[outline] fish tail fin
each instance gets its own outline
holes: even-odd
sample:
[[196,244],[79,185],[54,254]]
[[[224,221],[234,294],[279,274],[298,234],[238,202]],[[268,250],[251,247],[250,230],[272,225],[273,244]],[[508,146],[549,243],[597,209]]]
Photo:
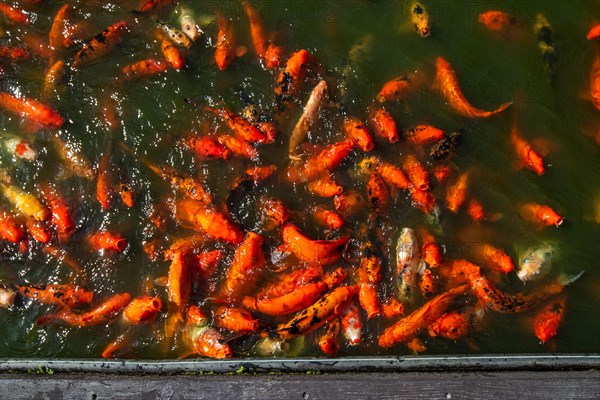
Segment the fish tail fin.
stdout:
[[502,104],[492,113],[497,114],[503,111],[509,107],[514,103],[514,101],[510,101]]
[[564,287],[568,286],[575,282],[577,280],[583,275],[585,271],[580,271],[580,272],[574,275],[568,275],[564,273],[561,273],[557,279],[560,284]]

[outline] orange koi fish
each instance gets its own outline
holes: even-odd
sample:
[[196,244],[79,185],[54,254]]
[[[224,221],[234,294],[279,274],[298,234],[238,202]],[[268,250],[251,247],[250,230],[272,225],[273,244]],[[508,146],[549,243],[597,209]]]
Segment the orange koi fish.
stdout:
[[125,308],[131,299],[130,293],[121,293],[113,296],[106,300],[100,305],[89,311],[81,314],[77,314],[66,308],[63,309],[56,314],[48,314],[37,319],[37,324],[42,326],[51,323],[59,323],[77,327],[86,327],[99,325],[108,323],[112,319]]
[[274,224],[274,226],[282,226],[289,218],[289,213],[284,203],[279,200],[273,199],[263,199],[261,202],[262,206],[262,210],[261,210],[263,218],[268,221],[269,228],[272,228]]
[[25,98],[21,99],[5,92],[0,92],[0,108],[24,118],[26,118],[38,124],[52,128],[59,128],[63,126],[64,120],[55,110],[36,100]]
[[564,222],[564,218],[554,211],[550,206],[537,204],[533,203],[527,203],[520,206],[519,209],[520,215],[525,219],[535,224],[542,226],[554,226],[558,227]]
[[422,211],[427,214],[431,214],[434,210],[436,206],[435,202],[435,198],[431,192],[424,190],[419,190],[411,186],[409,189],[413,206],[414,206]]
[[181,314],[188,302],[191,289],[190,272],[187,254],[182,252],[175,252],[173,255],[168,274],[168,284],[167,282],[168,291],[167,291],[169,302],[174,305],[177,311]]
[[151,59],[146,59],[130,64],[126,66],[122,69],[122,73],[126,80],[130,80],[147,77],[159,74],[165,72],[167,69],[167,64],[157,60]]
[[49,32],[49,39],[48,43],[51,50],[55,53],[63,48],[64,46],[65,35],[67,31],[68,20],[70,13],[71,9],[68,3],[62,6],[57,13],[54,18]]
[[25,231],[15,218],[5,212],[0,210],[0,240],[7,241],[13,243],[18,243],[23,239],[25,235]]
[[277,325],[270,334],[281,339],[289,339],[306,334],[320,327],[328,321],[341,315],[357,293],[357,288],[354,286],[340,286],[327,293],[316,302],[293,317],[290,321]]
[[181,140],[184,146],[193,152],[200,160],[209,159],[226,159],[230,156],[230,151],[215,138],[217,137],[207,136],[199,137],[195,135],[190,135]]
[[597,55],[594,60],[591,70],[590,75],[590,94],[592,102],[596,109],[600,110],[600,55]]
[[308,63],[311,61],[311,56],[306,50],[302,49],[292,54],[283,69],[278,76],[275,88],[275,94],[280,97],[290,96],[296,93],[300,86],[301,81],[305,75]]
[[362,320],[359,308],[355,303],[356,302],[351,302],[350,304],[342,314],[341,318],[341,324],[342,332],[344,336],[347,340],[349,345],[356,345],[361,343],[362,339]]
[[201,247],[201,245],[207,241],[207,235],[201,234],[176,239],[172,243],[168,249],[164,251],[164,256],[165,260],[172,260],[176,253],[185,253],[185,254],[194,252],[197,249]]
[[381,103],[388,101],[404,100],[405,99],[410,87],[410,83],[408,78],[404,76],[396,77],[385,83],[381,89],[378,93],[376,97],[377,101]]
[[252,143],[256,142],[263,143],[267,142],[267,138],[258,128],[254,126],[244,118],[235,114],[229,110],[224,108],[218,109],[207,106],[204,106],[203,109],[221,118],[230,129],[240,138],[248,142]]
[[367,197],[370,209],[377,214],[383,216],[389,214],[390,206],[391,203],[389,191],[383,179],[378,173],[375,172],[370,174],[370,176],[366,186]]
[[146,323],[154,319],[161,310],[162,308],[162,301],[156,296],[154,297],[146,295],[145,296],[135,297],[126,307],[123,312],[124,319],[129,323],[138,325]]
[[511,272],[515,269],[514,265],[509,255],[502,250],[494,246],[483,243],[479,248],[479,255],[483,263],[487,266],[507,274]]
[[142,3],[142,4],[138,10],[135,10],[136,13],[146,13],[154,11],[154,10],[168,1],[174,2],[171,0],[147,0]]
[[207,206],[200,201],[188,199],[183,199],[176,202],[176,214],[178,218],[186,222],[190,223],[196,227],[200,228],[210,236],[218,240],[222,240],[229,243],[236,244],[241,243],[244,235],[238,227],[224,215],[220,213],[213,208]]
[[470,314],[462,312],[463,313],[454,311],[449,313],[444,314],[434,321],[428,328],[428,332],[431,337],[443,337],[452,340],[457,340],[467,335],[469,331],[470,323]]
[[537,313],[533,320],[533,325],[535,336],[543,343],[545,343],[557,335],[558,331],[564,320],[567,296],[566,295],[562,295],[556,299],[551,301]]
[[429,179],[426,170],[415,156],[410,154],[405,157],[402,165],[402,169],[403,169],[414,188],[420,191],[425,191],[429,189]]
[[96,60],[108,54],[116,45],[120,40],[127,27],[127,23],[125,21],[121,21],[110,26],[86,42],[83,46],[75,55],[71,64],[72,68],[78,68]]
[[325,177],[312,181],[307,184],[307,190],[314,195],[322,197],[333,197],[339,195],[343,192],[343,187],[339,185],[329,176],[325,176]]
[[221,71],[226,70],[233,61],[236,55],[235,48],[236,47],[233,26],[222,14],[218,13],[217,16],[219,31],[217,35],[216,49],[214,55],[214,57],[218,67]]
[[344,224],[342,217],[337,213],[322,206],[317,206],[313,208],[312,207],[311,212],[316,222],[321,225],[326,226],[330,229],[335,230],[340,229]]
[[341,214],[344,217],[350,217],[356,214],[362,210],[365,204],[364,200],[360,193],[356,191],[348,191],[339,195],[334,198],[334,206],[337,212]]
[[257,280],[265,265],[265,261],[262,248],[263,242],[263,237],[253,232],[248,232],[236,251],[230,267],[226,275],[221,292],[226,299],[235,299],[239,298],[252,289],[255,285]]
[[422,243],[421,252],[421,257],[430,267],[435,268],[439,267],[441,263],[442,252],[435,239],[425,228],[420,228],[418,231]]
[[132,339],[131,333],[128,329],[124,334],[120,335],[106,346],[100,356],[104,359],[118,358],[122,352],[123,352],[131,345]]
[[555,281],[548,284],[539,291],[530,295],[517,294],[513,295],[505,293],[500,290],[489,280],[481,274],[479,267],[464,260],[453,261],[451,268],[455,268],[465,275],[471,286],[472,290],[481,302],[489,309],[501,313],[516,313],[526,311],[536,306],[549,296],[560,293],[567,286],[579,278],[583,274],[581,273],[572,277],[562,276]]
[[311,305],[319,298],[328,287],[327,283],[322,282],[313,282],[302,285],[290,292],[277,297],[261,297],[255,298],[246,296],[243,300],[243,306],[252,311],[257,311],[266,315],[278,316],[285,315],[302,310]]
[[89,243],[95,251],[113,251],[118,253],[122,253],[125,249],[127,245],[127,241],[120,234],[106,231],[92,233],[88,238]]
[[338,339],[340,328],[340,323],[339,319],[332,319],[325,323],[326,332],[318,339],[319,348],[323,351],[324,355],[325,354],[332,357],[338,354],[340,347]]
[[27,14],[22,10],[15,7],[12,7],[4,3],[0,3],[0,13],[6,17],[6,21],[10,21],[11,23],[16,24],[28,25],[30,22]]
[[194,352],[203,356],[218,359],[231,358],[233,354],[228,344],[223,339],[222,335],[215,329],[208,325],[208,319],[199,307],[193,305],[189,307],[186,320],[186,329],[184,337]]
[[255,332],[258,330],[259,325],[259,321],[251,316],[252,315],[243,309],[225,306],[221,306],[214,311],[214,323],[219,327],[234,332],[242,333]]
[[448,209],[454,213],[457,213],[458,210],[464,202],[467,194],[469,177],[469,171],[466,171],[459,176],[456,182],[452,185],[448,186],[446,193],[446,200]]
[[439,284],[438,283],[438,276],[433,273],[430,268],[425,268],[420,278],[419,285],[421,292],[425,298],[430,297],[437,292]]
[[545,170],[543,159],[539,154],[532,149],[530,145],[520,134],[517,128],[513,127],[511,131],[511,142],[519,161],[523,166],[527,167],[535,172],[540,176],[544,174]]
[[44,98],[50,98],[51,94],[57,91],[59,83],[63,80],[66,70],[66,64],[61,60],[59,60],[50,67],[47,71],[44,80],[44,84],[42,92]]
[[462,116],[473,118],[486,118],[500,113],[512,104],[512,102],[508,102],[501,105],[494,111],[487,111],[475,108],[468,102],[459,86],[456,74],[449,62],[441,57],[437,57],[436,62],[436,79],[442,94],[453,109]]
[[338,167],[354,148],[353,142],[349,139],[338,142],[329,145],[315,156],[308,159],[303,169],[302,174],[306,180],[312,180],[320,175],[328,174]]
[[161,43],[161,51],[165,59],[171,66],[177,70],[179,70],[185,66],[185,58],[182,52],[176,47],[173,44],[166,36],[160,35],[159,39]]
[[326,265],[334,263],[341,257],[341,253],[350,238],[347,236],[334,240],[314,240],[310,239],[301,233],[296,226],[287,223],[282,230],[283,241],[290,247],[293,252],[301,261]]
[[348,138],[352,140],[357,147],[366,152],[373,150],[374,146],[374,143],[370,134],[365,126],[358,118],[351,116],[347,116],[343,122],[343,128]]
[[403,304],[399,302],[396,298],[392,296],[386,302],[381,304],[382,315],[386,318],[391,318],[399,316],[404,314],[404,308]]
[[51,222],[57,229],[61,233],[68,236],[74,231],[76,227],[71,215],[69,208],[65,200],[54,190],[47,184],[43,184],[41,187],[41,191],[45,201],[49,208],[51,215]]
[[111,158],[111,142],[108,140],[105,150],[100,159],[98,167],[98,175],[96,187],[96,198],[104,210],[108,210],[111,206],[114,196],[114,187],[111,173],[112,169],[110,158]]
[[408,316],[401,319],[393,325],[385,329],[383,333],[379,336],[378,342],[381,347],[388,348],[400,343],[406,343],[415,338],[422,330],[426,328],[439,318],[455,300],[459,296],[464,293],[467,288],[465,284],[454,288],[433,298]]
[[468,204],[467,211],[468,215],[476,222],[480,222],[487,219],[487,218],[483,209],[483,207],[480,202],[476,199],[471,199]]
[[436,142],[443,139],[445,136],[445,131],[433,126],[429,125],[419,125],[404,131],[404,137],[410,141],[415,144],[424,144]]
[[254,160],[258,157],[258,153],[249,143],[242,139],[235,137],[227,135],[218,136],[217,140],[234,154],[238,155],[238,156]]
[[27,230],[31,237],[35,240],[40,243],[46,244],[50,242],[52,235],[44,223],[32,220],[33,219],[27,219],[25,222]]
[[296,151],[297,147],[305,141],[309,131],[312,126],[318,118],[318,112],[321,104],[327,93],[327,86],[326,81],[321,80],[312,91],[304,108],[301,116],[294,128],[290,137],[289,148],[288,148],[290,156]]
[[370,121],[373,128],[376,134],[392,143],[396,143],[399,139],[398,130],[397,124],[389,112],[382,108],[378,107],[373,109],[370,114]]
[[433,174],[436,179],[439,183],[441,183],[445,181],[449,178],[451,174],[451,170],[449,166],[445,165],[438,165],[434,167]]
[[0,46],[0,59],[3,58],[7,59],[13,62],[16,62],[26,60],[29,58],[29,55],[25,49],[18,47],[4,46]]
[[362,257],[360,266],[357,271],[359,286],[358,299],[360,306],[364,309],[367,314],[367,318],[370,319],[379,316],[381,313],[381,303],[378,296],[377,285],[381,280],[381,267],[379,258],[375,256]]
[[370,174],[374,172],[377,172],[385,182],[389,185],[403,190],[408,189],[410,185],[410,181],[402,171],[402,170],[389,163],[383,161],[376,157],[367,157],[360,161],[358,164],[359,169],[365,173]]
[[266,32],[260,14],[247,0],[242,0],[242,5],[250,23],[250,32],[253,46],[257,55],[261,61],[265,61],[268,44],[267,45]]
[[511,15],[501,11],[486,11],[488,12],[481,13],[477,20],[487,28],[493,31],[503,31],[505,32],[509,30],[511,26],[515,25],[516,21],[515,17]]
[[119,194],[123,204],[129,208],[132,208],[135,204],[135,194],[133,190],[129,184],[125,182],[121,182],[119,185]]
[[53,304],[68,307],[75,307],[91,303],[93,298],[93,293],[77,286],[68,284],[63,285],[57,284],[48,284],[50,285],[30,286],[16,286],[22,296],[35,300],[43,304]]
[[588,40],[594,40],[599,38],[600,36],[600,24],[597,24],[592,27],[591,27],[586,36]]
[[314,264],[304,267],[297,268],[289,273],[280,274],[277,278],[266,285],[261,289],[256,298],[265,299],[271,299],[283,296],[292,292],[303,286],[308,284],[322,277],[323,275],[323,268],[319,265]]

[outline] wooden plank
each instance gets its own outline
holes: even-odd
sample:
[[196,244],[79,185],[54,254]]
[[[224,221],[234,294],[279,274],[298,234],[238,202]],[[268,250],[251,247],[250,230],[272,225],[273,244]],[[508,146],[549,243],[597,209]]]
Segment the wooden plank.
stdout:
[[600,371],[571,371],[551,372],[512,371],[504,372],[446,373],[361,373],[309,375],[219,375],[134,376],[110,375],[72,374],[41,375],[35,374],[0,374],[0,398],[13,400],[30,399],[161,399],[185,399],[189,398],[208,399],[228,398],[233,399],[295,399],[302,400],[325,399],[415,399],[430,398],[446,400],[451,399],[600,399]]

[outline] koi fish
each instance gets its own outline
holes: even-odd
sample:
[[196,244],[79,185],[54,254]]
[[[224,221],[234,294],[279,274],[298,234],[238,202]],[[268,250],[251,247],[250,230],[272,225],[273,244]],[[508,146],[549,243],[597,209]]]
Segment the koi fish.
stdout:
[[68,172],[89,180],[92,180],[96,177],[90,163],[76,146],[66,142],[57,135],[51,137],[55,149],[59,157],[68,167]]
[[183,199],[176,202],[176,214],[178,218],[186,222],[190,223],[195,227],[200,228],[210,236],[218,240],[222,240],[229,243],[236,244],[241,243],[244,236],[240,229],[224,215],[213,208],[206,205],[200,201],[188,199]]
[[452,132],[434,144],[431,149],[429,154],[431,158],[437,161],[441,161],[447,159],[453,152],[458,145],[461,134],[460,132]]
[[441,255],[442,253],[440,248],[436,242],[434,237],[425,229],[421,228],[418,232],[422,242],[421,255],[422,259],[426,262],[426,264],[433,268],[439,267],[441,263]]
[[315,281],[323,276],[323,268],[319,265],[314,264],[304,267],[299,267],[288,273],[281,274],[275,279],[263,287],[255,297],[263,299],[270,299],[280,297],[293,292],[297,289],[305,285]]
[[5,198],[21,213],[25,216],[33,219],[37,221],[43,221],[47,219],[50,214],[50,212],[38,199],[35,195],[26,192],[14,185],[7,185],[3,183],[0,183],[0,188]]
[[186,36],[193,42],[197,40],[199,36],[203,33],[196,23],[193,17],[188,10],[182,7],[180,11],[179,24],[180,22],[181,29]]
[[434,274],[430,268],[426,267],[425,268],[420,275],[419,287],[424,298],[430,297],[437,292],[438,288],[438,276]]
[[71,9],[68,3],[62,6],[57,13],[54,18],[49,32],[49,38],[48,43],[51,50],[55,53],[62,49],[64,46],[65,33],[67,29],[68,19],[70,15]]
[[67,307],[75,307],[92,303],[94,293],[86,290],[75,285],[65,284],[47,284],[49,285],[31,286],[16,286],[22,296],[35,300],[40,303],[45,304],[50,304],[59,305]]
[[171,66],[177,70],[179,70],[184,67],[185,63],[185,58],[181,51],[175,47],[169,39],[160,35],[159,38],[161,45],[161,51],[165,59]]
[[346,309],[342,314],[341,318],[341,326],[343,335],[347,340],[349,345],[353,346],[361,343],[362,339],[362,321],[359,309],[355,302],[351,302]]
[[585,37],[589,40],[594,40],[599,38],[600,36],[600,24],[595,24],[597,25],[592,26]]
[[356,191],[348,191],[339,195],[334,198],[334,206],[337,212],[341,214],[344,217],[350,217],[355,215],[363,209],[365,202],[361,194]]
[[536,172],[540,176],[544,174],[545,170],[543,159],[539,154],[532,149],[530,145],[520,134],[517,128],[513,127],[511,131],[511,141],[515,152],[521,164]]
[[243,309],[225,306],[221,306],[214,311],[214,323],[219,327],[234,332],[242,333],[257,332],[259,325],[259,321],[251,316],[252,315]]
[[44,80],[44,85],[42,91],[43,97],[48,98],[52,95],[51,94],[57,91],[59,83],[63,81],[66,71],[66,64],[61,60],[59,60],[50,67],[46,73]]
[[293,153],[296,151],[297,147],[305,141],[309,131],[317,119],[320,106],[327,93],[327,86],[326,81],[321,80],[312,91],[302,113],[291,134],[288,151],[291,159]]
[[311,193],[317,196],[324,197],[332,197],[340,195],[343,191],[343,187],[339,185],[329,176],[325,176],[325,177],[312,181],[307,184],[307,190]]
[[558,214],[550,207],[546,205],[541,205],[533,203],[527,203],[520,206],[519,210],[522,217],[530,222],[531,222],[540,226],[554,226],[558,227],[564,222],[564,218]]
[[512,272],[515,268],[510,256],[500,249],[494,246],[485,243],[480,246],[480,256],[484,264],[487,266],[495,269],[506,274]]
[[188,302],[191,289],[190,272],[187,254],[183,252],[174,252],[169,268],[167,286],[168,290],[167,291],[169,302],[174,305],[174,306],[181,316],[181,314]]
[[397,125],[390,113],[386,110],[380,107],[377,107],[372,110],[370,114],[370,121],[373,128],[376,134],[381,137],[387,140],[391,143],[395,143],[399,140],[398,129]]
[[0,211],[0,240],[7,241],[13,243],[19,243],[25,236],[25,231],[15,218],[4,211]]
[[130,186],[130,185],[122,181],[119,185],[119,194],[123,204],[129,208],[132,208],[135,204],[135,194],[133,190]]
[[112,296],[96,307],[89,311],[81,314],[74,313],[68,309],[63,309],[56,314],[48,314],[38,318],[37,325],[43,326],[52,323],[58,323],[76,327],[86,327],[99,325],[108,323],[112,319],[125,308],[131,299],[130,293],[122,293]]
[[317,302],[300,312],[289,321],[278,325],[270,332],[271,336],[279,337],[281,339],[289,339],[306,334],[320,327],[328,321],[341,315],[358,291],[355,286],[341,286],[334,289],[320,298]]
[[165,33],[172,42],[181,47],[190,48],[192,44],[192,42],[187,35],[170,25],[155,19],[155,20]]
[[125,249],[127,245],[127,241],[120,234],[106,231],[102,231],[91,234],[88,238],[88,240],[92,248],[97,251],[113,251],[118,253],[122,253]]
[[96,187],[96,198],[104,210],[108,210],[111,206],[114,195],[113,185],[111,173],[111,141],[109,140],[106,145],[105,150],[100,159],[98,167],[98,175]]
[[29,55],[25,49],[18,47],[4,46],[0,46],[0,59],[4,58],[13,62],[17,62],[27,60],[29,57]]
[[217,37],[216,49],[214,55],[214,57],[218,67],[221,71],[226,70],[236,57],[235,46],[236,48],[233,26],[222,14],[218,13],[217,18],[219,30]]
[[590,76],[590,94],[592,102],[596,109],[600,110],[600,55],[596,55],[591,69]]
[[147,323],[155,318],[162,308],[162,302],[159,297],[145,296],[136,297],[124,308],[123,315],[124,319],[129,323],[137,325]]
[[44,223],[32,220],[33,219],[26,219],[25,223],[27,230],[31,237],[36,241],[43,244],[46,244],[50,242],[52,235]]
[[16,115],[30,120],[38,124],[51,128],[59,128],[63,126],[64,120],[55,110],[36,100],[27,98],[20,99],[6,92],[0,92],[0,107]]
[[374,144],[371,135],[365,126],[358,118],[351,116],[345,116],[343,123],[343,128],[348,138],[354,142],[355,146],[366,152],[373,150]]
[[547,72],[552,76],[555,75],[557,59],[555,45],[554,32],[552,27],[546,17],[540,13],[537,16],[533,27],[533,31],[538,41],[538,47],[542,55]]
[[374,156],[363,158],[357,165],[358,169],[365,174],[370,174],[376,171],[388,185],[404,190],[408,189],[410,185],[410,181],[402,171],[402,170],[392,164],[385,162]]
[[250,23],[250,34],[255,52],[262,61],[266,58],[267,46],[266,32],[260,14],[247,0],[242,0],[242,5]]
[[296,226],[287,223],[282,230],[283,241],[288,245],[296,256],[302,261],[310,263],[317,263],[322,265],[326,265],[334,263],[341,257],[341,253],[350,238],[347,236],[334,240],[314,240],[310,239],[301,233]]
[[265,265],[265,261],[262,248],[263,242],[263,237],[253,232],[248,232],[236,251],[230,267],[226,275],[221,292],[227,299],[234,299],[239,298],[252,289],[255,285],[257,280]]
[[381,271],[380,259],[373,255],[367,257],[363,257],[357,271],[359,291],[358,294],[358,299],[360,306],[364,309],[367,314],[367,318],[370,319],[379,316],[381,313],[381,303],[379,299],[376,285],[380,283],[381,279]]
[[476,222],[480,222],[487,219],[485,213],[481,204],[477,199],[470,199],[470,200],[467,207],[467,212],[470,217]]
[[167,70],[167,64],[164,63],[158,60],[150,59],[146,59],[130,64],[126,66],[122,69],[122,74],[126,80],[130,80],[142,78],[160,74]]
[[548,244],[544,244],[537,247],[532,247],[527,250],[519,262],[519,268],[517,275],[523,282],[539,280],[547,275],[551,268],[555,250],[553,246]]
[[325,323],[325,333],[319,338],[318,343],[319,347],[323,352],[325,354],[332,357],[338,354],[340,347],[338,339],[340,328],[340,323],[339,319],[332,319]]
[[8,4],[0,3],[0,13],[6,17],[6,21],[9,21],[14,24],[29,25],[30,22],[27,13],[20,9],[15,7],[9,6]]
[[436,80],[442,94],[451,107],[460,115],[471,118],[488,118],[501,112],[511,105],[513,102],[508,102],[501,105],[496,109],[492,111],[487,111],[476,108],[469,103],[460,88],[456,74],[449,62],[441,57],[437,57],[436,62]]
[[467,194],[469,177],[469,171],[466,171],[458,177],[457,181],[452,185],[448,186],[446,193],[446,200],[448,209],[454,213],[456,213],[462,204],[463,204]]
[[218,331],[212,327],[208,325],[208,319],[203,312],[198,306],[193,305],[188,308],[186,319],[186,331],[184,337],[196,353],[207,357],[220,359],[232,357],[232,352],[229,346]]
[[76,227],[69,210],[67,203],[60,197],[56,191],[51,188],[49,184],[43,184],[41,187],[41,191],[45,201],[49,208],[51,216],[51,222],[57,229],[61,233],[68,236],[74,231]]
[[441,316],[432,323],[428,328],[428,332],[431,337],[442,337],[453,340],[457,340],[467,335],[469,331],[470,321],[470,316],[468,313],[453,311],[455,312],[446,313]]
[[74,56],[71,65],[74,68],[78,68],[96,60],[108,54],[116,45],[120,40],[127,27],[127,23],[125,21],[121,21],[110,26],[86,42],[83,46]]
[[302,49],[292,54],[286,63],[284,68],[278,76],[275,88],[275,94],[279,97],[286,97],[295,94],[299,88],[301,81],[305,75],[308,63],[311,61],[311,56],[306,50]]
[[205,136],[199,137],[195,135],[189,135],[181,140],[185,147],[192,151],[200,160],[209,159],[227,159],[231,152],[224,146],[213,136]]
[[30,161],[36,160],[38,156],[38,151],[27,141],[17,136],[12,135],[4,133],[1,133],[1,136],[4,140],[4,145],[7,150],[18,158],[23,159]]
[[142,3],[142,4],[139,9],[134,11],[134,13],[146,13],[154,11],[157,8],[165,3],[170,0],[147,0]]
[[409,90],[410,86],[410,82],[408,78],[404,76],[399,76],[401,77],[396,77],[386,82],[378,93],[376,97],[377,101],[381,103],[391,101],[404,100]]
[[321,225],[328,227],[329,229],[336,230],[341,229],[344,224],[342,217],[337,213],[322,206],[317,206],[311,209],[311,213],[316,222]]
[[223,120],[230,130],[231,130],[240,138],[251,143],[256,142],[263,143],[267,141],[266,136],[256,127],[242,117],[235,114],[229,110],[224,108],[218,109],[207,106],[204,106],[203,109],[217,116]]
[[383,331],[379,336],[378,343],[381,347],[388,348],[400,343],[406,343],[415,338],[422,330],[427,328],[435,321],[445,313],[447,309],[454,301],[459,296],[463,294],[467,288],[465,284],[454,288],[433,298],[409,315],[401,319],[397,322]]
[[377,214],[383,216],[389,214],[390,206],[391,203],[389,191],[383,179],[378,173],[375,172],[370,174],[370,176],[366,186],[367,196],[370,209]]
[[258,156],[257,152],[249,143],[242,139],[235,137],[227,135],[220,135],[217,139],[220,143],[228,149],[234,154],[241,157],[246,158],[253,160],[256,160]]
[[403,228],[396,244],[396,276],[398,288],[398,297],[400,301],[407,301],[414,297],[413,289],[415,285],[415,278],[419,264],[418,247],[418,242],[414,231],[410,228]]
[[427,37],[431,34],[431,29],[429,15],[427,11],[421,2],[417,1],[413,1],[410,5],[410,10],[411,20],[414,25],[416,32],[422,37]]
[[478,19],[479,23],[483,24],[487,29],[494,31],[506,32],[514,25],[516,24],[516,18],[510,14],[500,11],[491,10],[486,12],[480,13]]
[[320,175],[328,174],[338,167],[354,148],[354,143],[349,139],[338,142],[329,145],[315,156],[308,159],[301,173],[304,179],[308,180],[312,180]]
[[535,336],[543,343],[545,343],[557,335],[558,331],[564,320],[567,296],[562,294],[560,297],[550,302],[542,309],[537,313],[533,320],[533,325]]
[[398,301],[395,297],[390,297],[387,302],[381,304],[382,315],[386,318],[393,318],[404,314],[404,308],[403,304]]
[[419,209],[425,213],[430,215],[436,211],[440,212],[435,203],[435,199],[431,192],[424,190],[420,190],[411,185],[409,189],[413,206]]
[[437,142],[441,140],[445,137],[445,131],[433,126],[429,125],[419,125],[404,131],[404,137],[410,141],[415,144],[425,144],[430,143]]
[[302,310],[311,305],[319,298],[329,286],[324,282],[310,282],[303,285],[300,285],[291,292],[275,297],[266,296],[255,298],[246,296],[243,300],[244,307],[252,311],[256,311],[266,315],[278,316],[290,314]]
[[409,153],[404,159],[402,164],[402,168],[406,174],[409,180],[416,189],[420,191],[425,191],[429,189],[429,179],[426,170],[415,156]]

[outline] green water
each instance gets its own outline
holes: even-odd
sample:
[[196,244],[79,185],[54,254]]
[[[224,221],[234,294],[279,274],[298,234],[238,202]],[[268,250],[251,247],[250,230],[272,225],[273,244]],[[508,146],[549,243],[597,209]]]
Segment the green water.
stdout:
[[[466,132],[453,162],[461,170],[473,170],[469,193],[481,200],[487,210],[503,215],[501,220],[474,225],[463,210],[455,215],[443,209],[436,239],[446,250],[445,258],[469,258],[481,242],[492,243],[506,250],[514,260],[532,243],[547,241],[559,248],[552,274],[586,272],[570,289],[564,324],[554,341],[543,346],[531,332],[531,312],[524,315],[501,315],[489,311],[481,325],[466,340],[452,341],[422,337],[429,349],[423,354],[476,353],[600,352],[600,229],[591,218],[600,195],[600,152],[592,137],[600,123],[597,111],[585,97],[591,64],[599,45],[585,39],[586,32],[600,14],[597,1],[425,1],[432,21],[432,36],[422,39],[408,26],[407,2],[393,0],[255,1],[269,30],[276,31],[288,52],[306,48],[322,66],[314,69],[288,112],[281,118],[277,143],[259,148],[261,162],[286,166],[287,136],[301,112],[301,107],[318,77],[327,79],[333,96],[351,46],[368,33],[374,36],[371,59],[354,66],[346,108],[350,114],[367,119],[369,106],[382,84],[392,77],[416,70],[424,72],[427,83],[405,101],[388,107],[401,128],[428,122],[451,132],[462,127]],[[172,137],[214,121],[182,100],[222,104],[237,112],[246,102],[253,102],[270,118],[276,113],[273,91],[274,73],[263,71],[252,52],[247,20],[238,1],[185,1],[199,20],[210,21],[217,7],[234,21],[238,43],[250,47],[249,53],[221,73],[212,59],[217,28],[213,21],[205,28],[208,39],[202,38],[186,53],[187,68],[145,80],[115,85],[113,80],[123,66],[142,58],[162,56],[153,35],[155,27],[149,16],[133,20],[123,43],[101,61],[69,74],[64,90],[50,102],[68,121],[59,133],[96,165],[104,149],[108,133],[102,123],[97,102],[111,93],[119,100],[121,127],[116,135],[138,154],[205,178],[216,202],[225,201],[226,189],[249,163],[241,160],[196,162]],[[79,229],[64,247],[70,256],[82,263],[86,280],[98,299],[118,291],[140,296],[142,280],[167,275],[169,262],[149,262],[140,244],[157,237],[167,242],[190,232],[172,222],[167,234],[155,233],[147,216],[155,205],[175,197],[175,192],[132,158],[115,150],[112,163],[133,180],[138,199],[133,210],[119,205],[105,213],[95,201],[95,184],[76,177],[55,180],[63,171],[46,131],[29,137],[41,152],[38,162],[14,161],[4,152],[0,163],[24,189],[33,190],[37,182],[53,181],[75,209]],[[119,323],[85,329],[35,326],[36,318],[55,309],[30,301],[15,308],[0,310],[0,357],[98,357],[105,346],[126,328]],[[261,231],[257,198],[265,194],[280,199],[297,212],[295,221],[314,237],[326,235],[301,213],[317,201],[300,186],[285,185],[279,178],[254,190],[232,213],[246,229],[253,229],[266,236],[266,250],[281,243],[279,232]],[[11,246],[0,242],[0,280],[6,285],[80,281],[65,264],[45,256],[37,244],[23,257]],[[516,103],[498,117],[476,121],[456,115],[432,87],[436,56],[443,56],[452,64],[467,98],[479,108],[489,109],[513,99]],[[393,242],[402,228],[429,224],[424,214],[413,208],[403,192],[396,194],[390,219],[382,223],[388,240],[381,293],[387,295],[393,292],[390,261],[394,256]],[[513,171],[509,132],[515,122],[526,139],[544,138],[552,145],[546,159],[547,173],[540,177],[528,170]],[[39,99],[47,60],[38,57],[17,65],[3,65],[0,89]],[[84,22],[89,36],[120,20],[131,17],[129,11],[138,5],[138,1],[79,1],[76,17]],[[26,33],[46,37],[54,15],[63,2],[49,1],[27,8],[36,16],[31,28],[16,27],[0,19],[3,34],[0,44],[20,45]],[[165,312],[153,324],[135,328],[136,346],[125,356],[139,358],[176,358],[181,351],[163,351]],[[558,61],[554,78],[548,77],[530,25],[540,11],[547,17],[556,32]],[[560,228],[537,229],[519,217],[515,206],[526,201],[548,204],[567,218]],[[98,256],[85,245],[86,235],[101,228],[122,232],[130,244],[122,255]],[[376,346],[376,334],[391,323],[379,318],[365,325],[364,344],[352,348],[343,344],[340,355],[411,354],[403,345],[385,351]],[[487,31],[477,21],[478,13],[497,8],[516,16],[520,24],[511,36]],[[342,137],[336,109],[328,107],[310,141],[327,144]],[[398,166],[402,155],[411,152],[426,160],[413,146],[401,142],[391,146],[379,141],[375,153]],[[19,134],[26,129],[18,118],[0,111],[0,129]],[[230,342],[237,356],[251,355],[252,336]],[[337,176],[346,189],[364,190],[364,183],[341,171]],[[315,334],[309,334],[300,355],[311,356],[321,354],[314,344]],[[235,248],[217,244],[227,255],[214,279],[218,280],[226,270]],[[512,275],[498,283],[509,291],[523,290],[523,284]],[[365,220],[364,215],[348,223],[341,233],[351,233]],[[346,171],[363,156],[355,151],[340,169]],[[169,8],[157,14],[164,20],[175,22]],[[443,198],[444,186],[433,187],[437,199]],[[153,292],[166,300],[165,289],[155,288]],[[201,290],[192,296],[192,302],[203,301]],[[317,202],[331,206],[331,199]]]

